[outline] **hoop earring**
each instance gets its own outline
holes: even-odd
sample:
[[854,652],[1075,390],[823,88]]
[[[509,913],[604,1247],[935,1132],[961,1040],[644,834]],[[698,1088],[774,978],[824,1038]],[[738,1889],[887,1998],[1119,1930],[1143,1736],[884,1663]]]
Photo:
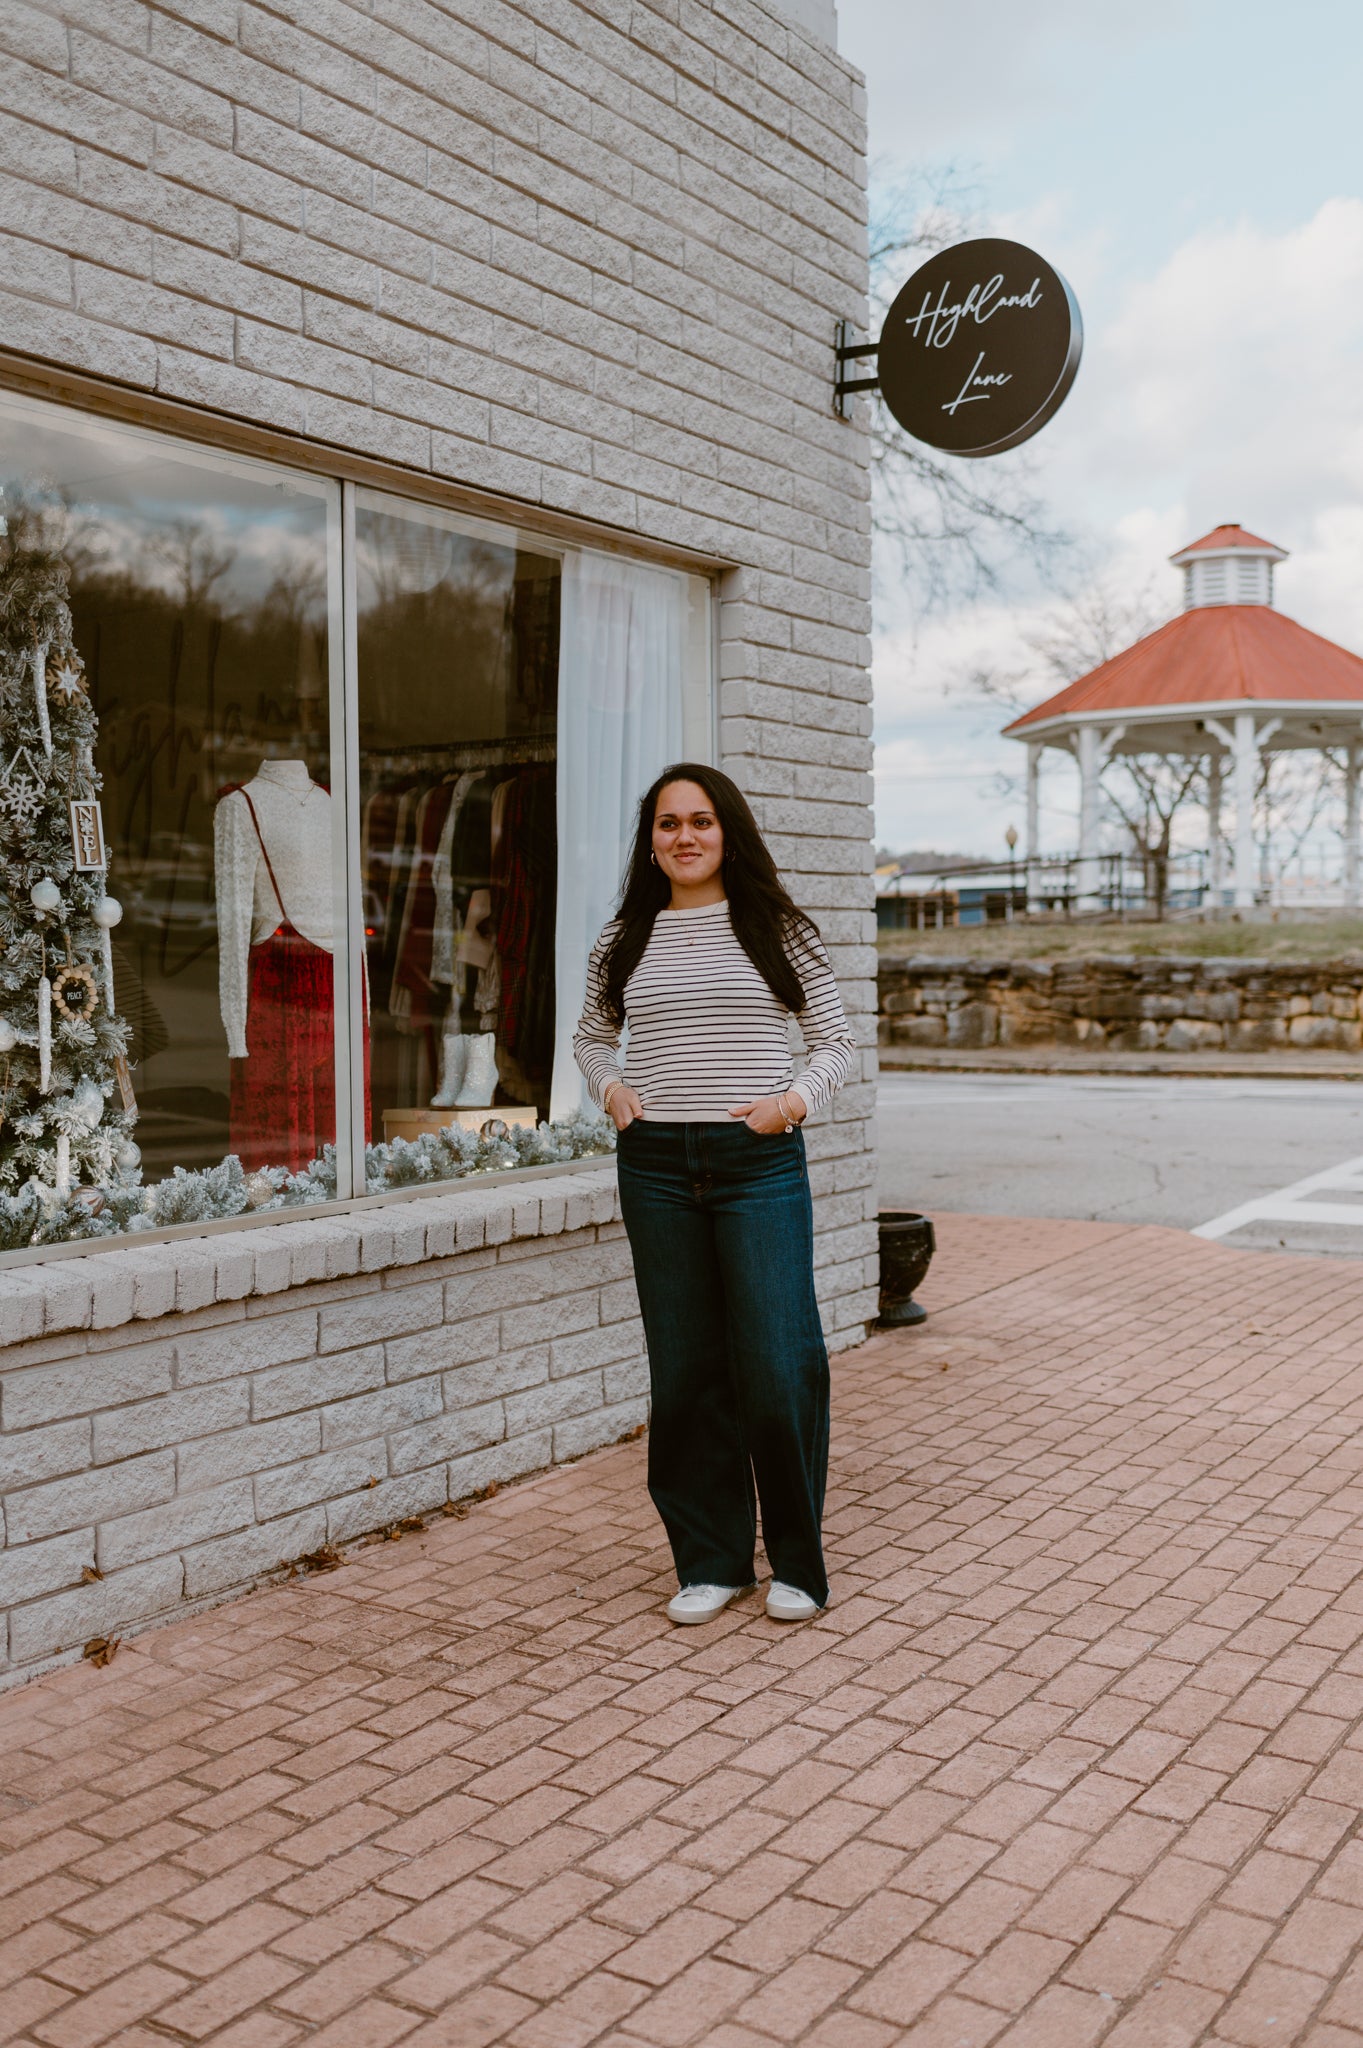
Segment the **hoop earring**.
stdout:
[[651,851],[650,856],[651,863],[656,866],[658,864],[656,853]]

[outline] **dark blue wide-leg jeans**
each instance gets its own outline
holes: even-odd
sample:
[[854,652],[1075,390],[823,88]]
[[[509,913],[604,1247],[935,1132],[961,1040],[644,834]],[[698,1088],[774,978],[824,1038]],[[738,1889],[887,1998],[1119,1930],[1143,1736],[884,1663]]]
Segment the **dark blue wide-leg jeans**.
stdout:
[[650,1362],[652,1402],[648,1473],[650,1494],[665,1524],[680,1584],[744,1585],[753,1580],[757,1503],[772,1575],[825,1603],[828,1590],[820,1538],[829,1442],[829,1367],[814,1293],[812,1212],[803,1136],[799,1131],[761,1136],[744,1125],[639,1120],[620,1133],[617,1155],[621,1208],[631,1247]]

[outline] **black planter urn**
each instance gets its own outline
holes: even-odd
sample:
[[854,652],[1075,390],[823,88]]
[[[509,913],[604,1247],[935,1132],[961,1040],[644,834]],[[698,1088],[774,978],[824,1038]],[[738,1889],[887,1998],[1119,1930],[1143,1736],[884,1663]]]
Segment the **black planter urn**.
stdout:
[[879,1211],[880,1305],[878,1328],[912,1327],[925,1321],[928,1312],[911,1297],[928,1272],[936,1247],[932,1220],[916,1212],[895,1210]]

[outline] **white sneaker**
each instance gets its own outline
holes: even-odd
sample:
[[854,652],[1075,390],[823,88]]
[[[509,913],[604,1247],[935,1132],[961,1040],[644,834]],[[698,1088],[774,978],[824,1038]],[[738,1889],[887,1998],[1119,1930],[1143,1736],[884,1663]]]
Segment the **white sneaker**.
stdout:
[[773,1620],[790,1622],[808,1620],[822,1611],[814,1598],[800,1589],[780,1581],[772,1581],[766,1600],[766,1615]]
[[682,1588],[667,1605],[668,1619],[679,1625],[692,1625],[704,1623],[718,1616],[735,1597],[751,1589],[751,1585],[734,1587],[701,1584]]

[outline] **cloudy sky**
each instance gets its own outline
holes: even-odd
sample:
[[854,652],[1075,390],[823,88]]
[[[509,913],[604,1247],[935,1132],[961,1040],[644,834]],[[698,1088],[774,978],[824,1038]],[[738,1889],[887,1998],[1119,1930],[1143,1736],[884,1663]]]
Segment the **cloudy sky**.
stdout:
[[[1066,274],[1085,313],[1085,358],[1068,403],[1031,446],[1036,485],[1081,544],[1089,569],[1135,589],[1152,581],[1173,612],[1180,588],[1164,557],[1222,520],[1235,519],[1291,550],[1278,578],[1279,606],[1315,629],[1363,653],[1363,157],[1356,104],[1363,71],[1363,10],[1342,0],[1300,0],[1290,19],[1265,0],[1147,0],[1139,11],[1075,0],[839,0],[841,49],[869,74],[872,151],[884,180],[909,167],[955,167],[975,188],[987,226],[1034,245]],[[1000,716],[959,681],[973,665],[1020,666],[1022,636],[1054,600],[1019,579],[1005,601],[972,605],[926,621],[913,615],[884,566],[877,618],[878,839],[887,845],[996,852],[1021,802],[998,794],[998,773],[1018,771],[1021,749],[996,737]],[[1070,771],[1049,755],[1043,833],[1050,851],[1073,847],[1076,803]]]

